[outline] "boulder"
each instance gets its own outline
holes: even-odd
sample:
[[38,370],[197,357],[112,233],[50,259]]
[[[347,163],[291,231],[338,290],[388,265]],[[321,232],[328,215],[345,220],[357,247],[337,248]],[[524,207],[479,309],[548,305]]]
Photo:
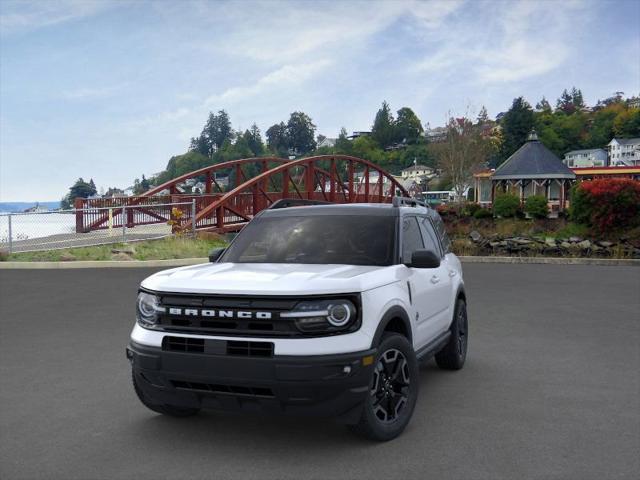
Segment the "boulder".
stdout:
[[582,238],[576,236],[572,236],[569,238],[569,242],[574,243],[578,243],[582,241]]
[[578,243],[577,242],[577,246],[583,249],[588,249],[591,247],[591,243],[589,240],[585,240]]
[[615,245],[613,244],[615,243],[608,241],[598,241],[597,244],[601,247],[606,248],[610,248]]
[[545,244],[549,246],[555,247],[556,245],[556,239],[552,237],[545,237]]
[[481,234],[478,231],[474,230],[470,232],[469,236],[473,242],[479,243],[483,238]]

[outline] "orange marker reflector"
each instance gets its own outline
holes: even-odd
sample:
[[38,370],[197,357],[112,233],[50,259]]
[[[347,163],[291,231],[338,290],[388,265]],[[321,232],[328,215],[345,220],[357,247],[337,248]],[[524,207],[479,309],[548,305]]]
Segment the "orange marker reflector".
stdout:
[[370,355],[370,356],[363,357],[362,361],[362,365],[365,366],[367,366],[373,364],[374,360],[374,356]]

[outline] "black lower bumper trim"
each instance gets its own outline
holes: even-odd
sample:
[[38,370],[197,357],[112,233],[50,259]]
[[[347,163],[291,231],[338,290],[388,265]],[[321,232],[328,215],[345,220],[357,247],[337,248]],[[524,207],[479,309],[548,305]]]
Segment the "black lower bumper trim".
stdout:
[[359,409],[368,392],[374,362],[363,363],[363,358],[376,354],[375,350],[335,355],[303,356],[244,357],[168,351],[131,342],[126,350],[138,385],[153,403],[183,407],[259,411],[266,413],[342,417],[348,422],[357,420]]

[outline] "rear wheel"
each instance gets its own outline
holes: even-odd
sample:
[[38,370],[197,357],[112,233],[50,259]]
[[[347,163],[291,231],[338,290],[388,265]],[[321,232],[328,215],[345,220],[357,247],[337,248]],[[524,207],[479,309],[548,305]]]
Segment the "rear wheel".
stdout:
[[132,370],[132,380],[135,391],[141,403],[151,410],[161,414],[176,417],[185,417],[192,416],[198,413],[200,409],[196,408],[181,407],[165,404],[155,404],[151,402],[139,385],[134,372]]
[[397,334],[385,334],[379,347],[368,395],[363,406],[363,410],[359,422],[352,427],[355,432],[367,438],[378,441],[388,441],[400,435],[407,425],[413,412],[419,391],[418,366],[413,347],[404,336]]
[[458,370],[463,367],[466,359],[468,340],[468,324],[466,306],[466,302],[462,299],[458,299],[452,323],[450,329],[451,336],[447,344],[435,356],[436,363],[441,369],[454,370]]

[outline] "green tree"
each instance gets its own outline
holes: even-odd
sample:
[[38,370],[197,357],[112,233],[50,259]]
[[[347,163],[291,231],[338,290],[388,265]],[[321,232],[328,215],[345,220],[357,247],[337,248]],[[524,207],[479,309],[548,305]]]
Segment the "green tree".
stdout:
[[287,126],[283,121],[278,124],[275,124],[268,128],[266,132],[267,144],[270,150],[275,154],[281,156],[287,156],[287,153],[289,146],[287,131]]
[[251,127],[251,129],[245,131],[244,136],[244,140],[250,150],[255,156],[259,156],[263,154],[264,150],[264,145],[262,140],[261,133],[259,129],[255,123]]
[[383,101],[382,106],[376,114],[373,126],[372,127],[372,137],[378,144],[378,145],[384,149],[392,144],[395,138],[394,120],[389,106],[387,102]]
[[571,91],[571,95],[572,103],[574,107],[574,109],[579,111],[583,109],[585,105],[582,93],[580,89],[576,89],[575,85]]
[[499,163],[503,162],[519,148],[524,144],[528,136],[535,124],[534,113],[528,102],[522,96],[514,99],[511,107],[502,118],[502,126],[503,142],[500,150]]
[[81,176],[69,189],[68,193],[63,199],[61,203],[62,208],[72,208],[74,204],[75,198],[86,198],[97,194],[97,191],[92,179],[87,183]]
[[640,137],[640,110],[636,109],[628,109],[619,113],[614,120],[613,129],[615,136],[625,138]]
[[335,148],[335,153],[344,154],[348,155],[352,153],[352,142],[348,138],[347,130],[343,127],[342,127],[339,135],[336,141]]
[[202,143],[206,150],[204,153],[201,148],[196,149],[201,153],[212,158],[214,152],[220,149],[226,141],[231,140],[233,136],[233,132],[229,116],[225,110],[220,110],[216,115],[211,111],[201,134],[201,138],[197,143]]
[[294,154],[299,155],[303,155],[316,149],[315,135],[316,127],[309,116],[303,112],[296,112],[292,112],[286,127],[286,132],[289,148],[293,150]]
[[572,114],[575,110],[575,106],[573,102],[573,98],[571,94],[565,88],[561,95],[557,100],[556,105],[556,109],[566,114]]
[[385,159],[384,151],[380,148],[377,142],[371,136],[360,136],[353,141],[352,150],[353,155],[373,162],[379,164],[383,164]]
[[485,106],[483,104],[477,118],[477,123],[481,125],[488,123],[490,119],[489,118],[487,110]]
[[411,108],[404,107],[397,111],[397,117],[395,123],[395,140],[399,142],[405,141],[410,144],[416,143],[420,140],[424,130],[420,120]]
[[536,104],[536,110],[545,113],[552,113],[552,108],[547,99],[543,96],[541,100]]

